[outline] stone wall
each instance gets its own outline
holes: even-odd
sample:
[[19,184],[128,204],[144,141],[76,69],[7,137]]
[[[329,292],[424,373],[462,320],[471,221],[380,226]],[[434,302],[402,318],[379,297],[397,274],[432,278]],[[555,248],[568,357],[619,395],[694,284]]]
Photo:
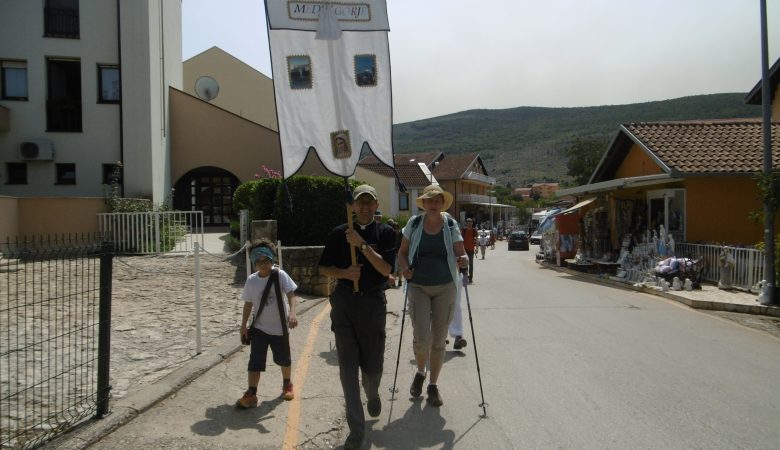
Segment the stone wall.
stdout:
[[319,273],[318,266],[319,259],[324,247],[322,246],[298,246],[288,247],[282,246],[282,260],[283,268],[299,286],[296,292],[321,296],[329,296],[335,286],[335,279],[331,279]]

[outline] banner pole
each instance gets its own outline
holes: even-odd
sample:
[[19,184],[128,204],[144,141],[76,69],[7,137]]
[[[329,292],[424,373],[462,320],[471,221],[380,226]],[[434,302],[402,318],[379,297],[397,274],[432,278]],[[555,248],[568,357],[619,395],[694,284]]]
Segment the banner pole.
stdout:
[[[348,178],[344,176],[346,205],[347,219],[348,229],[353,231],[352,196],[351,191],[349,185]],[[351,263],[353,266],[357,264],[356,251],[356,247],[349,243],[350,249]],[[353,282],[354,288],[353,287],[354,292],[359,292],[359,281]]]

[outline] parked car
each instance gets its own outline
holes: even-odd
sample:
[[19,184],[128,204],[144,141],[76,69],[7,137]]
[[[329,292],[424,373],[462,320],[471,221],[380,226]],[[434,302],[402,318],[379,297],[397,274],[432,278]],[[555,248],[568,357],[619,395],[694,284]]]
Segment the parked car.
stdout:
[[509,237],[508,242],[508,250],[529,250],[529,243],[528,236],[525,231],[513,231]]
[[532,234],[531,233],[530,240],[529,238],[530,243],[535,245],[539,245],[541,244],[542,236],[541,231],[537,230]]

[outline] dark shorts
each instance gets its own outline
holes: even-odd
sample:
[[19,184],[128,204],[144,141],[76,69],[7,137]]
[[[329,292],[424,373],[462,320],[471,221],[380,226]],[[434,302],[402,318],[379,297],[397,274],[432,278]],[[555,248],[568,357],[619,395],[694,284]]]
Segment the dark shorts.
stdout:
[[248,366],[248,371],[255,372],[261,372],[265,371],[268,348],[271,347],[274,363],[283,367],[287,367],[291,366],[291,356],[289,344],[289,340],[283,336],[270,335],[254,327],[249,330],[251,336],[250,355]]

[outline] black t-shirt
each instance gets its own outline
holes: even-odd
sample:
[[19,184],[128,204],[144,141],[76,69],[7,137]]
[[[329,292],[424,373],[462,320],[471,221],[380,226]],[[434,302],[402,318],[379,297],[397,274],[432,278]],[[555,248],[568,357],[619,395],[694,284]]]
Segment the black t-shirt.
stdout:
[[[397,235],[389,225],[372,222],[363,231],[356,223],[352,226],[368,244],[393,268],[396,255],[395,241]],[[327,239],[325,246],[318,265],[327,267],[348,268],[351,264],[350,247],[344,235],[348,224],[342,224],[332,230]],[[363,264],[359,281],[359,287],[361,291],[366,291],[379,288],[385,284],[387,277],[378,272],[358,248],[356,252],[357,264]],[[354,284],[349,280],[340,279],[338,283],[345,283],[351,288]]]

